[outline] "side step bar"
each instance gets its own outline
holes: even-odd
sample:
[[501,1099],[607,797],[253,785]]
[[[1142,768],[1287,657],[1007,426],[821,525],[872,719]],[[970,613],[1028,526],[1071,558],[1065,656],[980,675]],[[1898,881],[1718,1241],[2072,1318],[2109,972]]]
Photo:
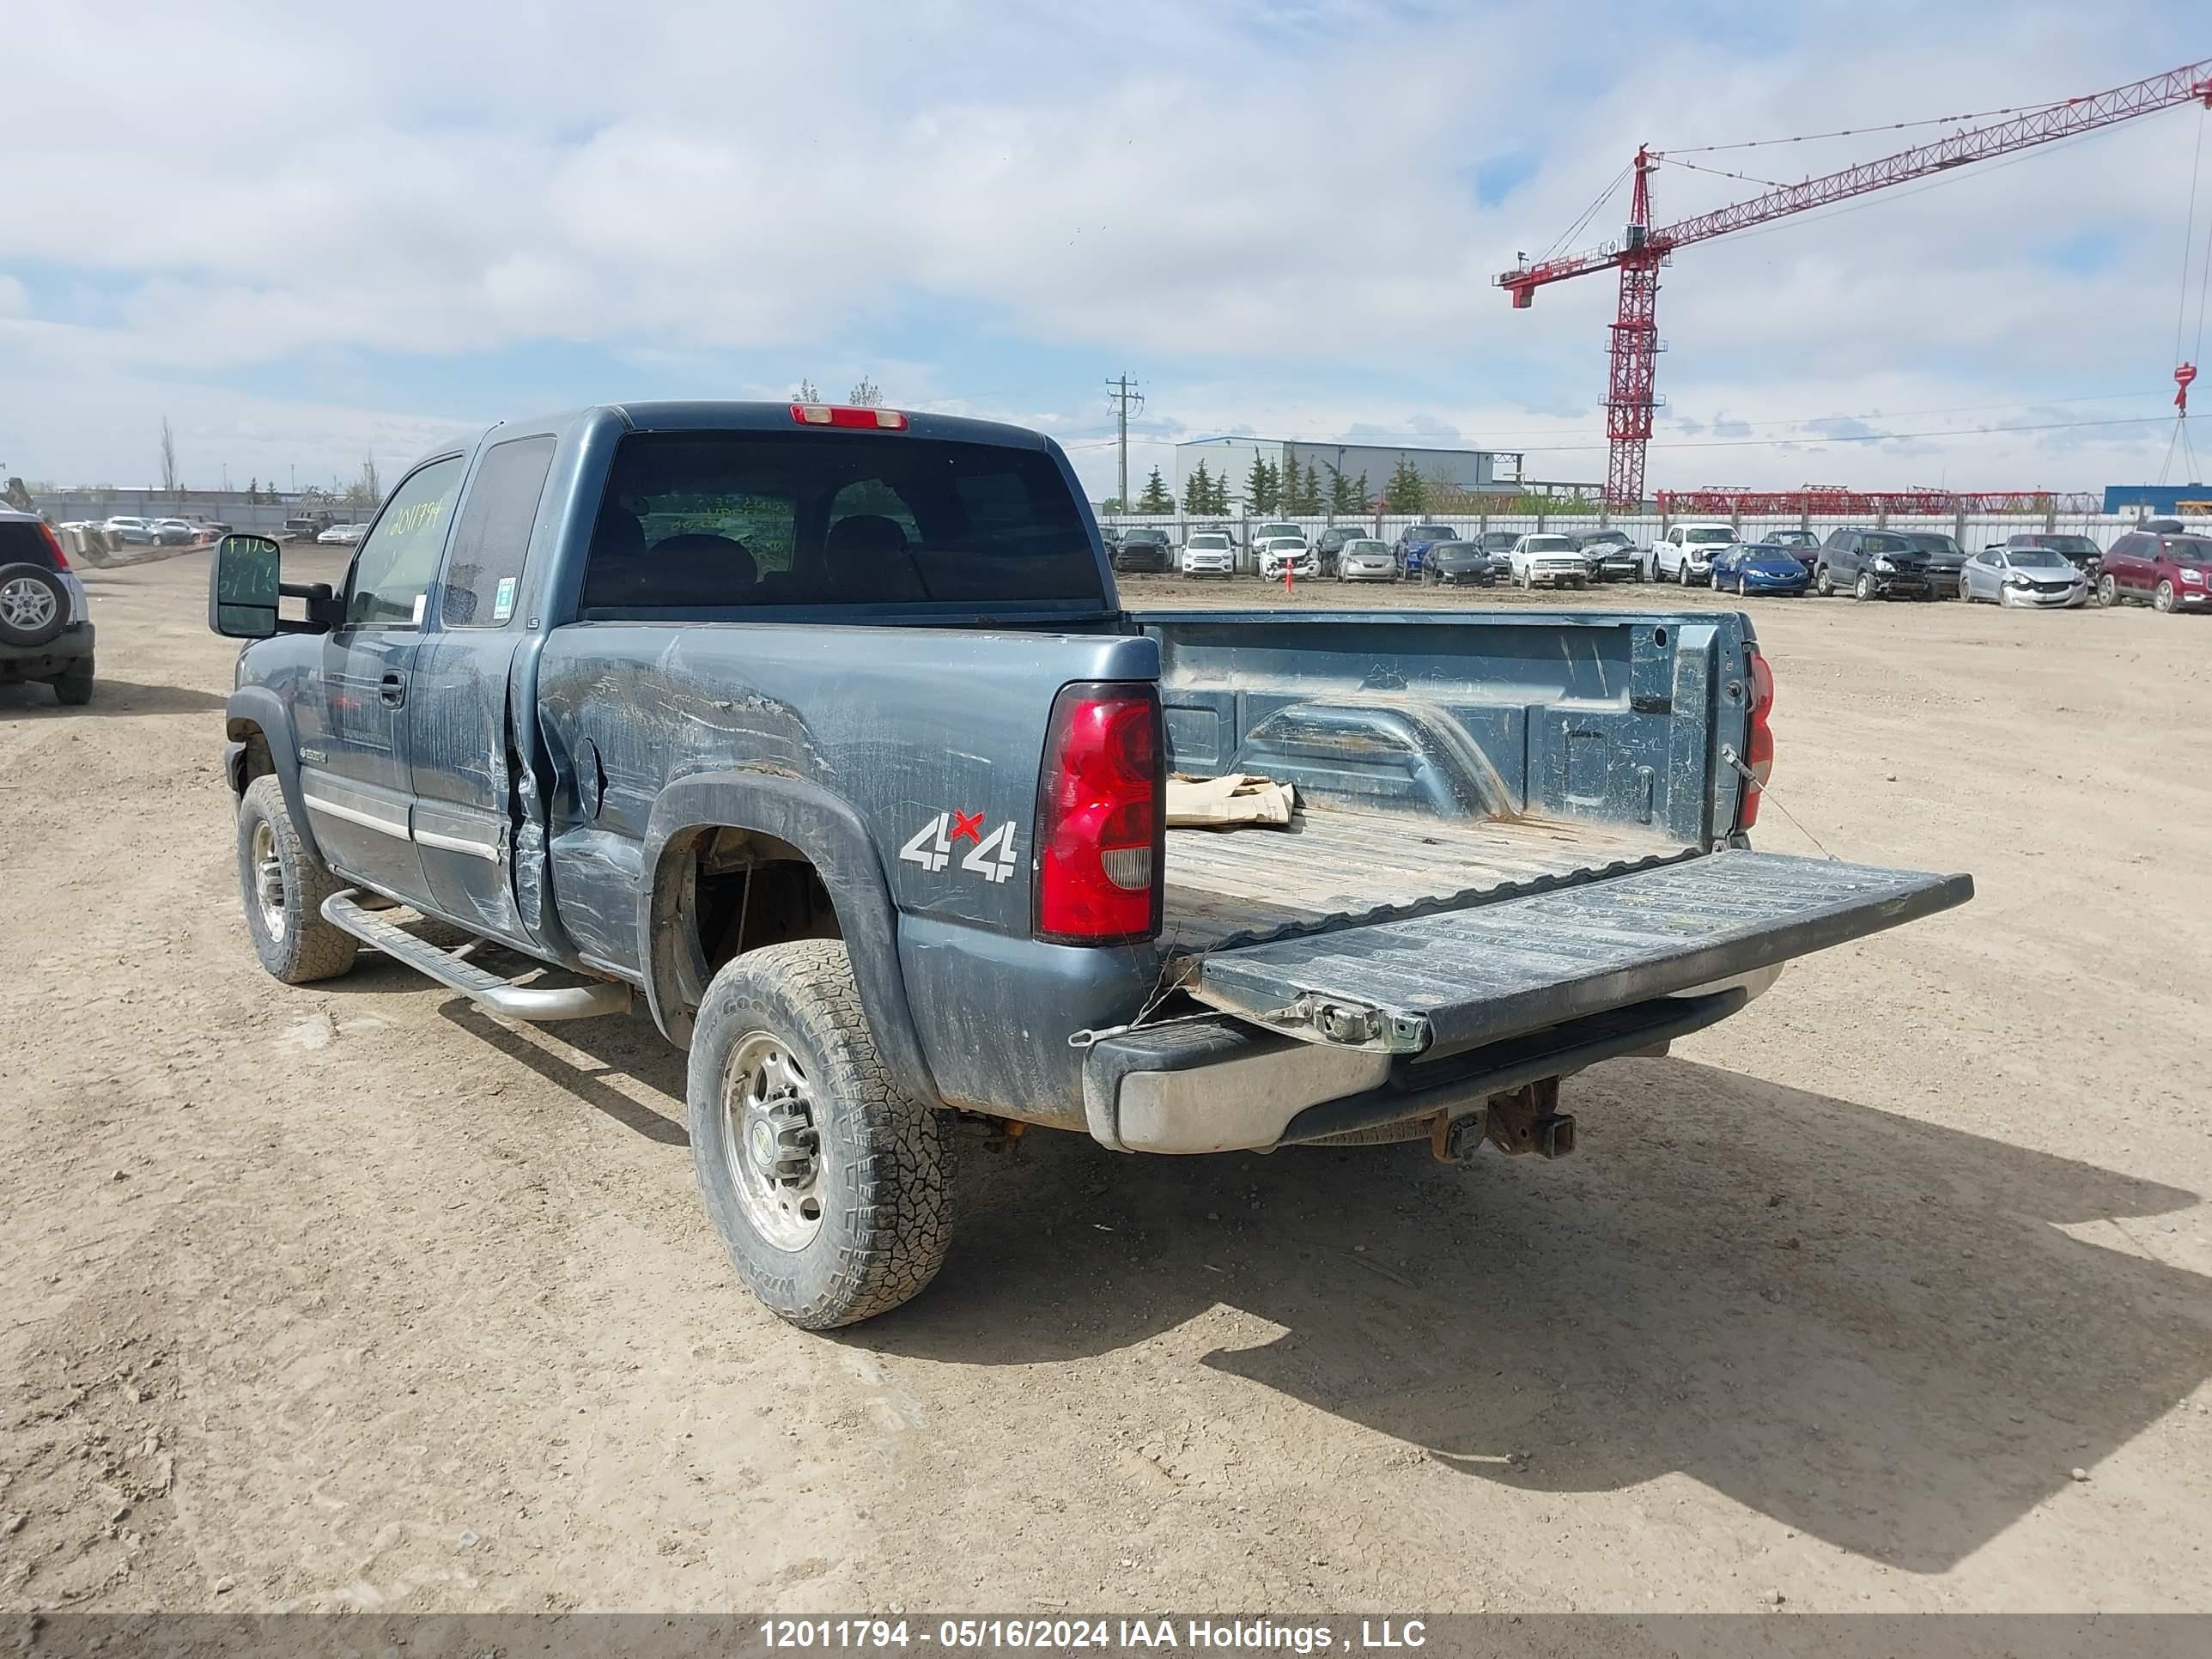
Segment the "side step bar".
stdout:
[[632,1005],[630,987],[609,981],[551,988],[520,988],[447,951],[431,945],[359,904],[350,890],[330,896],[320,908],[325,920],[385,954],[465,994],[489,1012],[532,1023],[545,1023],[627,1012]]

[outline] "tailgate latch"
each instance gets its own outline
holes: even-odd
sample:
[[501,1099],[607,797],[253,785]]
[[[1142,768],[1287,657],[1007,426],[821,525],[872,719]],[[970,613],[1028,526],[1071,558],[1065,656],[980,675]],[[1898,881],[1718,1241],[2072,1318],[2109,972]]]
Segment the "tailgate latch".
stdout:
[[1340,998],[1308,993],[1298,996],[1292,1003],[1264,1017],[1268,1027],[1308,1041],[1372,1052],[1409,1054],[1419,1053],[1430,1044],[1430,1031],[1426,1018]]

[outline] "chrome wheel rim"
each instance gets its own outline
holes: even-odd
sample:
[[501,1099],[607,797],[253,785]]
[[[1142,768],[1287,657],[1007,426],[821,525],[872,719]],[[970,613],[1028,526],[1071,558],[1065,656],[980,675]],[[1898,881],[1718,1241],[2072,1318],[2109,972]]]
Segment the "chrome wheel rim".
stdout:
[[2154,596],[2155,608],[2161,611],[2169,611],[2173,608],[2175,591],[2170,580],[2161,580],[2157,586]]
[[58,610],[52,588],[46,583],[24,575],[0,586],[0,617],[19,629],[35,629],[43,627],[53,618]]
[[787,1047],[771,1033],[755,1032],[740,1040],[726,1066],[722,1095],[725,1156],[732,1183],[751,1227],[767,1243],[785,1253],[802,1250],[817,1237],[823,1212],[824,1173],[818,1126],[817,1098],[811,1081]]
[[266,935],[273,941],[281,941],[286,931],[284,876],[272,827],[265,818],[256,821],[252,833],[249,854],[254,900]]

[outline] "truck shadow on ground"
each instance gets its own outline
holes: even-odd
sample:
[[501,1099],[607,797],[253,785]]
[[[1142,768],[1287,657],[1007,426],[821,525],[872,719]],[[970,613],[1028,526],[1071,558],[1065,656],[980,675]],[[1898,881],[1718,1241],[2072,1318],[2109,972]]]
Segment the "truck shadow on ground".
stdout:
[[1678,1470],[1777,1520],[1867,1557],[1918,1573],[1945,1571],[2155,1421],[2212,1375],[2212,1285],[2133,1245],[2160,1224],[2115,1225],[2188,1207],[2197,1194],[1678,1060],[1620,1062],[1569,1082],[1584,1151],[1565,1163],[1493,1158],[1464,1171],[1433,1164],[1423,1146],[1179,1160],[1117,1158],[1075,1136],[1031,1134],[1018,1162],[972,1154],[958,1244],[934,1287],[911,1306],[843,1334],[854,1346],[966,1365],[1071,1361],[1134,1344],[1224,1303],[1282,1328],[1272,1342],[1208,1354],[1203,1363],[1412,1444],[1471,1476],[1540,1492],[1615,1491]]
[[93,702],[80,707],[64,707],[57,701],[51,687],[42,683],[0,686],[0,720],[40,717],[63,720],[219,711],[227,706],[224,696],[184,687],[138,684],[101,678],[96,680]]

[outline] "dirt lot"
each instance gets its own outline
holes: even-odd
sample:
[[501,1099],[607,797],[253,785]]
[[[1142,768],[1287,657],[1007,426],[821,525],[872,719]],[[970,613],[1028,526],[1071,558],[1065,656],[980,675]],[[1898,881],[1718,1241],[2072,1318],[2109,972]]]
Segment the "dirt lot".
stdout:
[[[2212,1048],[2211,626],[2137,610],[2046,616],[1940,605],[1753,602],[1779,683],[1775,799],[1839,855],[1975,872],[1971,907],[1799,965],[1745,1015],[1655,1060],[1618,1061],[1568,1084],[1581,1154],[1448,1171],[1416,1148],[1147,1162],[1039,1133],[1019,1160],[969,1159],[963,1237],[936,1288],[903,1311],[831,1340],[782,1328],[739,1290],[692,1197],[678,1055],[642,1021],[515,1029],[390,964],[297,991],[264,976],[242,932],[218,750],[232,649],[204,630],[204,553],[92,575],[103,678],[92,708],[61,711],[44,688],[0,690],[0,803],[10,850],[0,930],[1,1191],[0,1607],[1718,1609],[2154,1609],[2212,1607]],[[1561,600],[1469,593],[1463,603],[1713,604],[1635,587]],[[1132,585],[1136,605],[1225,597],[1158,580]],[[1771,805],[1762,845],[1814,850]]]

